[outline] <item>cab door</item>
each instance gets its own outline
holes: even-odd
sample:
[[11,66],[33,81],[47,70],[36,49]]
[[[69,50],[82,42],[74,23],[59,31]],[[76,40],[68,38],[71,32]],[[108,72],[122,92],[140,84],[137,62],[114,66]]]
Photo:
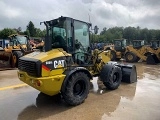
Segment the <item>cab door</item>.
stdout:
[[74,50],[75,54],[74,56],[75,62],[77,62],[79,64],[87,64],[89,62],[88,59],[89,56],[87,55],[91,54],[89,50],[90,46],[89,35],[89,28],[87,23],[75,20],[74,23]]

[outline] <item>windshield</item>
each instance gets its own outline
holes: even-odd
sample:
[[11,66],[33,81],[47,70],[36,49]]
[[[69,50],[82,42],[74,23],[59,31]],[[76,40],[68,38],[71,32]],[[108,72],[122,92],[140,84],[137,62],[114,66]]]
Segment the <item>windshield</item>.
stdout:
[[144,45],[144,41],[133,41],[133,46],[136,47],[140,47]]
[[63,46],[67,45],[66,44],[66,32],[64,28],[57,27],[53,27],[51,32],[52,40],[52,48]]
[[86,23],[78,21],[75,20],[74,23],[74,27],[75,39],[75,43],[79,43],[79,48],[85,52],[89,51],[88,50],[89,45],[90,47],[89,38],[89,32],[88,25]]
[[119,40],[117,41],[115,41],[115,46],[117,47],[121,47],[121,41]]
[[122,43],[122,47],[126,47],[126,43],[127,44],[125,39],[124,41],[123,39]]
[[20,44],[27,44],[27,37],[23,36],[16,36],[16,38]]

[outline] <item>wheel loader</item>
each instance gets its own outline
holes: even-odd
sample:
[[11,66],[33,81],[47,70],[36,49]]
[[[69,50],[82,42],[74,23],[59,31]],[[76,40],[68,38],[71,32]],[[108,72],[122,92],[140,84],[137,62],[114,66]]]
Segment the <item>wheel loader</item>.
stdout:
[[130,62],[131,63],[140,61],[138,60],[144,61],[148,64],[155,64],[159,63],[159,61],[157,57],[159,52],[157,52],[160,50],[157,50],[157,51],[152,49],[151,47],[144,45],[144,40],[134,40],[132,41],[132,45],[127,45],[127,40],[125,39],[115,39],[114,42],[114,47],[111,48],[111,60],[114,61],[120,60],[122,58],[126,60],[126,62]]
[[[18,76],[20,80],[38,90],[44,94],[51,96],[58,94],[60,94],[64,100],[67,104],[75,106],[80,104],[85,101],[89,93],[90,86],[90,82],[94,77],[98,76],[103,83],[108,89],[113,90],[117,89],[122,81],[129,82],[127,83],[132,83],[137,81],[137,74],[135,65],[119,64],[115,62],[110,62],[110,50],[105,50],[99,51],[101,50],[96,49],[92,51],[90,45],[90,36],[92,25],[93,24],[71,18],[69,17],[65,17],[61,16],[59,18],[43,22],[46,27],[47,34],[45,38],[45,42],[44,47],[42,52],[35,52],[31,53],[19,58],[18,71]],[[95,25],[94,30],[95,35],[98,31],[98,27]]]
[[0,68],[13,68],[18,67],[18,59],[22,56],[31,52],[33,52],[33,51],[28,43],[29,38],[27,37],[29,36],[14,34],[11,35],[7,37],[9,38],[7,40],[3,40],[2,43],[2,49],[0,49]]
[[122,58],[124,58],[124,54],[126,49],[127,44],[126,46],[127,43],[125,42],[128,40],[124,39],[115,39],[114,41],[114,45],[110,46],[109,44],[109,46],[105,46],[104,49],[104,50],[109,47],[111,50],[111,61],[118,61]]
[[152,50],[150,46],[144,45],[144,40],[133,40],[132,44],[134,45],[130,45],[126,47],[125,56],[126,61],[129,62],[138,62],[140,60],[146,62],[148,64],[154,64],[152,65],[159,63],[159,61],[155,53],[156,52]]
[[160,40],[152,40],[150,44],[150,49],[151,47],[150,52],[151,50],[153,54],[154,53],[157,57],[160,62]]

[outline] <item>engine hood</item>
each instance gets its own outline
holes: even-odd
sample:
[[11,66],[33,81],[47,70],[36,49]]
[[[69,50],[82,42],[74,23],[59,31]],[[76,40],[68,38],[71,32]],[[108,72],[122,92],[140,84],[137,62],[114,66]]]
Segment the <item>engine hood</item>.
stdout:
[[24,56],[23,57],[31,58],[39,60],[42,62],[44,62],[48,60],[60,57],[67,56],[71,56],[71,54],[69,54],[65,51],[62,50],[64,49],[58,48],[57,49],[53,49],[47,52],[43,52],[37,51],[31,53]]

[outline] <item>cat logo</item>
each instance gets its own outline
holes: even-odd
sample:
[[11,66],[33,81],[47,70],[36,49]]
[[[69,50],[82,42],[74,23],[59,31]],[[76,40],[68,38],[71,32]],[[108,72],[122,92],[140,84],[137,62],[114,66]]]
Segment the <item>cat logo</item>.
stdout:
[[57,68],[59,66],[64,67],[65,65],[65,60],[55,60],[54,63],[54,68]]

